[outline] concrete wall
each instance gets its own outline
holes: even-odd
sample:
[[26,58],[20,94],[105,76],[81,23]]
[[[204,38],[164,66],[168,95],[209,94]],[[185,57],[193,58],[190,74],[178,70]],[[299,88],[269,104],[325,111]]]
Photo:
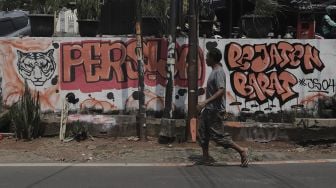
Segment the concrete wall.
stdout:
[[[227,78],[227,111],[232,113],[234,117],[243,121],[255,118],[255,114],[269,121],[283,121],[300,116],[309,117],[320,117],[324,115],[319,109],[329,109],[325,114],[335,117],[332,105],[334,103],[336,62],[336,40],[252,40],[200,39],[199,47],[199,73],[198,77],[200,100],[205,98],[206,80],[212,70],[205,65],[205,55],[208,49],[215,47],[223,51],[223,65]],[[134,39],[127,38],[0,38],[0,68],[3,73],[2,86],[3,103],[9,106],[19,99],[23,91],[24,79],[28,79],[28,84],[34,92],[40,92],[42,109],[46,111],[60,111],[62,100],[67,94],[72,93],[79,99],[79,103],[70,108],[77,109],[95,109],[105,112],[120,110],[134,110],[138,108],[137,93],[137,67],[135,51],[136,44]],[[166,78],[167,42],[162,39],[145,39],[144,46],[145,64],[146,104],[147,110],[160,111],[164,108],[164,99]],[[174,105],[177,110],[185,111],[187,106],[187,76],[186,61],[188,49],[185,39],[179,39],[177,45],[177,60],[175,76]]]

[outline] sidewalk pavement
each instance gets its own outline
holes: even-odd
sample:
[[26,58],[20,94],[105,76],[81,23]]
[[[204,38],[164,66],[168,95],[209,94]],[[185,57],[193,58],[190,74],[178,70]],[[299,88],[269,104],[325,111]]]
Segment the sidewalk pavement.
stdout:
[[[87,140],[79,142],[74,141],[65,143],[58,140],[59,126],[59,117],[51,116],[45,118],[47,124],[45,137],[28,142],[18,141],[10,137],[6,137],[0,141],[0,163],[31,162],[59,162],[63,163],[68,162],[116,163],[189,163],[201,156],[201,148],[195,143],[175,143],[163,145],[158,144],[158,135],[160,131],[161,123],[161,119],[147,118],[147,128],[149,137],[149,141],[138,141],[132,136],[136,135],[136,131],[135,127],[136,120],[135,116],[122,115],[114,116],[99,116],[100,120],[106,118],[110,124],[93,124],[89,125],[89,133],[95,137],[95,141]],[[269,123],[251,122],[225,122],[225,131],[230,133],[235,141],[244,147],[249,147],[250,162],[271,161],[302,160],[332,159],[336,158],[335,131],[336,133],[335,120],[329,120],[323,124],[324,120],[320,120],[300,119],[294,124]],[[210,153],[217,162],[240,162],[240,155],[231,149],[226,150],[212,143],[210,149]],[[176,123],[175,131],[181,130],[185,130],[185,123],[179,119],[175,121],[181,121]]]

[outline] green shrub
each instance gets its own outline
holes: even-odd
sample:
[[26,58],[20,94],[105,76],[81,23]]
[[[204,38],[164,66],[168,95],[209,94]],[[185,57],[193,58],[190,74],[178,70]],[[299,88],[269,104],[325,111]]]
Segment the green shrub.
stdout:
[[70,131],[70,137],[71,137],[75,138],[73,139],[79,142],[80,141],[86,140],[90,135],[89,134],[89,127],[88,123],[84,122],[77,121],[71,124],[73,125],[69,127],[72,127]]
[[40,125],[40,112],[39,93],[37,93],[37,96],[32,96],[32,95],[29,89],[27,81],[25,81],[25,88],[23,96],[20,98],[18,102],[13,105],[10,109],[10,115],[15,128],[15,133],[17,138],[19,139],[23,139],[30,140],[36,138],[37,138],[42,135],[42,129]]

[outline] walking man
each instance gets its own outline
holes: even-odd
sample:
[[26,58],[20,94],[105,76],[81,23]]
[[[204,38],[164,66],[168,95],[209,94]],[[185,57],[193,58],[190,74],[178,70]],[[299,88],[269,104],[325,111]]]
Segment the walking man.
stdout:
[[211,67],[212,71],[207,81],[206,96],[206,100],[198,104],[197,108],[200,112],[199,142],[202,149],[203,155],[202,164],[211,164],[213,161],[209,154],[209,143],[210,139],[214,141],[218,144],[222,146],[226,149],[231,148],[235,150],[240,153],[241,159],[241,167],[247,167],[249,162],[248,157],[248,149],[244,148],[233,142],[233,141],[229,135],[224,135],[221,130],[222,129],[223,116],[225,112],[226,97],[225,99],[226,87],[225,74],[221,63],[222,55],[220,51],[216,48],[211,48],[208,52],[206,58],[206,62],[207,66]]

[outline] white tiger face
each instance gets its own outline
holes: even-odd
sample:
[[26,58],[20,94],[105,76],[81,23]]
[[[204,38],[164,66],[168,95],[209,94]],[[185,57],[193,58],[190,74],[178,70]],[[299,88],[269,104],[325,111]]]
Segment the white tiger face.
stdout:
[[23,78],[29,80],[36,86],[43,86],[45,82],[51,78],[55,72],[56,66],[53,55],[54,49],[52,49],[46,52],[35,52],[25,53],[18,50],[17,49],[18,58],[17,65],[19,73]]

